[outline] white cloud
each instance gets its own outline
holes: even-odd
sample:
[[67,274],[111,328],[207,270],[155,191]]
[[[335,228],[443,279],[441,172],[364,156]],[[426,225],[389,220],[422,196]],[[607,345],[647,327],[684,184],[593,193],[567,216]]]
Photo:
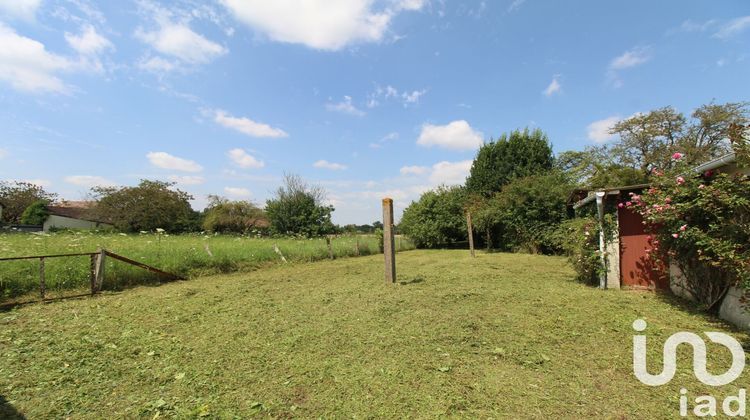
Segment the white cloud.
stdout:
[[81,35],[76,35],[66,32],[65,35],[65,39],[70,46],[79,53],[83,55],[96,55],[110,49],[114,49],[114,45],[106,38],[98,33],[92,25],[84,25],[81,29]]
[[391,141],[395,140],[399,138],[399,133],[397,132],[392,132],[388,134],[381,139],[380,142],[384,142]]
[[679,31],[684,32],[704,32],[715,24],[716,24],[716,20],[710,20],[703,22],[696,22],[688,19],[682,22],[679,28]]
[[169,175],[168,180],[180,185],[199,185],[205,183],[205,178],[201,176],[193,176]]
[[645,63],[651,59],[649,48],[644,47],[636,47],[613,59],[610,63],[609,68],[613,71],[621,70],[634,67]]
[[393,2],[387,7],[381,10],[374,10],[374,0],[308,0],[304,1],[292,0],[220,0],[224,5],[236,18],[274,41],[288,43],[302,44],[314,49],[327,50],[338,50],[352,44],[366,42],[380,42],[387,32],[392,18],[402,10],[420,10],[425,4],[425,0],[404,0]]
[[333,170],[343,170],[347,169],[347,166],[342,164],[337,163],[329,162],[326,160],[318,160],[312,165],[316,168],[326,169]]
[[587,126],[587,135],[589,139],[597,143],[604,143],[614,138],[614,135],[609,133],[612,127],[622,119],[618,116],[612,116],[607,118],[593,122]]
[[107,187],[117,185],[114,182],[105,178],[100,176],[80,175],[72,175],[64,178],[65,182],[75,185],[89,188],[97,186]]
[[356,116],[364,116],[365,112],[355,107],[352,103],[352,98],[349,96],[344,96],[343,102],[335,103],[330,103],[326,105],[326,110],[333,111]]
[[245,188],[237,187],[225,187],[224,189],[225,193],[232,197],[246,198],[252,196],[252,195],[251,191]]
[[164,152],[149,152],[146,156],[151,164],[159,168],[188,172],[199,172],[203,169],[200,165],[193,161],[177,157]]
[[205,64],[227,53],[227,49],[221,45],[212,41],[193,31],[187,24],[162,21],[159,30],[149,32],[139,28],[135,33],[136,38],[149,45],[155,50],[163,54],[174,57],[186,63],[193,64]]
[[12,29],[0,23],[0,80],[10,84],[14,89],[31,92],[47,92],[66,93],[71,89],[56,75],[60,72],[73,69],[74,64],[66,58],[47,51],[44,44],[33,39],[19,35]]
[[714,35],[714,37],[722,39],[728,39],[740,34],[750,27],[750,16],[744,16],[732,20],[727,23],[720,28]]
[[423,89],[418,91],[417,90],[410,92],[412,93],[404,92],[402,94],[402,99],[404,100],[405,104],[411,104],[418,103],[422,95],[426,94],[427,90]]
[[253,156],[249,154],[244,150],[239,148],[231,149],[227,154],[230,159],[235,164],[240,167],[245,168],[250,168],[257,169],[262,168],[266,165],[264,162],[257,159]]
[[30,21],[34,19],[36,12],[40,5],[42,0],[0,0],[0,15],[4,15]]
[[400,92],[398,89],[388,84],[385,88],[378,86],[376,88],[373,92],[368,95],[367,106],[369,108],[374,108],[380,105],[382,101],[387,101],[393,99],[402,103],[406,107],[419,103],[422,97],[427,93],[427,89],[407,91]]
[[179,64],[175,62],[167,60],[161,57],[145,57],[138,61],[137,66],[142,70],[154,73],[164,73],[179,69]]
[[443,161],[433,165],[429,180],[432,184],[437,185],[445,184],[446,185],[458,185],[464,183],[470,172],[473,161],[471,160],[466,160],[462,161],[454,162]]
[[263,123],[256,122],[250,119],[242,117],[234,117],[222,110],[214,110],[213,113],[214,122],[227,128],[232,129],[246,135],[253,137],[278,138],[288,137],[287,133],[279,128],[275,128]]
[[428,147],[435,146],[448,149],[461,150],[470,150],[475,149],[482,145],[483,141],[483,134],[471,128],[468,122],[464,120],[457,120],[446,125],[440,126],[428,124],[423,125],[417,144]]
[[513,1],[509,6],[507,10],[509,11],[507,12],[513,12],[519,9],[526,1],[527,0],[513,0]]
[[400,169],[400,173],[403,175],[422,175],[427,173],[429,169],[429,168],[422,166],[405,166]]
[[559,75],[555,75],[552,80],[548,86],[543,92],[544,95],[549,97],[556,93],[560,93],[561,91],[561,85],[559,82]]

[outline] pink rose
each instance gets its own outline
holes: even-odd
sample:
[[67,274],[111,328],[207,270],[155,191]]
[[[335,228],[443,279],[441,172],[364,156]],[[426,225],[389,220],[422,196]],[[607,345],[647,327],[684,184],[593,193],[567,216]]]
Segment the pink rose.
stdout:
[[631,205],[632,207],[632,203],[633,202],[630,201],[626,202],[626,206],[630,207]]
[[703,184],[701,184],[697,187],[700,189],[704,189],[705,187],[705,185]]
[[679,234],[677,233],[673,233],[672,236],[674,238],[679,238]]
[[687,228],[687,224],[683,225],[682,225],[679,230],[684,232]]
[[672,159],[677,160],[679,160],[683,158],[684,156],[684,154],[677,152],[672,155]]
[[670,204],[672,202],[671,198],[668,197],[665,199],[665,203]]
[[684,184],[685,183],[685,179],[681,176],[678,176],[676,179],[677,184],[680,185]]
[[623,203],[619,203],[618,206],[618,208],[624,208],[624,204]]
[[714,175],[714,171],[713,170],[709,170],[704,173],[705,178],[706,177],[712,177]]

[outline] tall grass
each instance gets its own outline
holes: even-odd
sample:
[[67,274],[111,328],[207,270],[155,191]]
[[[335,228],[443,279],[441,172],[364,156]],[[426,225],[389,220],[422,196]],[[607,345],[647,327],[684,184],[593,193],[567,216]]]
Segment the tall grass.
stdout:
[[[132,235],[90,232],[63,232],[46,234],[0,233],[0,258],[68,253],[94,252],[99,248],[104,248],[113,252],[187,278],[219,273],[254,270],[263,265],[281,263],[281,257],[275,250],[275,246],[289,263],[314,261],[329,258],[329,253],[326,238],[304,239],[277,238],[219,235],[172,235],[155,233]],[[45,266],[47,289],[53,294],[88,287],[90,259],[85,256],[46,259]],[[0,300],[24,295],[39,289],[39,260],[25,260],[21,261],[0,261]],[[154,274],[127,264],[108,259],[105,269],[104,289],[116,290],[135,285],[159,283],[160,279]],[[379,247],[375,235],[332,237],[332,250],[336,258],[379,253]],[[413,249],[413,244],[406,238],[398,237],[396,241],[397,251]]]

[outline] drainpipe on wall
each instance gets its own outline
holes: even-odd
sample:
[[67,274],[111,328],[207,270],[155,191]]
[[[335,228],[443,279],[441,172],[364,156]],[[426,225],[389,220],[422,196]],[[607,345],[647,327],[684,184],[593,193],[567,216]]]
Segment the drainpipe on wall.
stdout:
[[605,254],[606,245],[605,244],[604,219],[604,202],[605,192],[601,191],[596,192],[596,198],[599,227],[599,245],[600,257],[603,269],[602,273],[599,280],[599,289],[607,289],[607,260]]

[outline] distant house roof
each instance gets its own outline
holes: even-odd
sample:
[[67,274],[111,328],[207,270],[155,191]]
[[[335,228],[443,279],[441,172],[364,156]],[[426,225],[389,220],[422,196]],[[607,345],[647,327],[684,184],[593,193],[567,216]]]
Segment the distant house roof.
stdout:
[[53,215],[70,218],[74,219],[100,223],[108,223],[97,219],[92,214],[92,209],[95,203],[88,201],[64,201],[62,202],[47,206],[50,215]]

